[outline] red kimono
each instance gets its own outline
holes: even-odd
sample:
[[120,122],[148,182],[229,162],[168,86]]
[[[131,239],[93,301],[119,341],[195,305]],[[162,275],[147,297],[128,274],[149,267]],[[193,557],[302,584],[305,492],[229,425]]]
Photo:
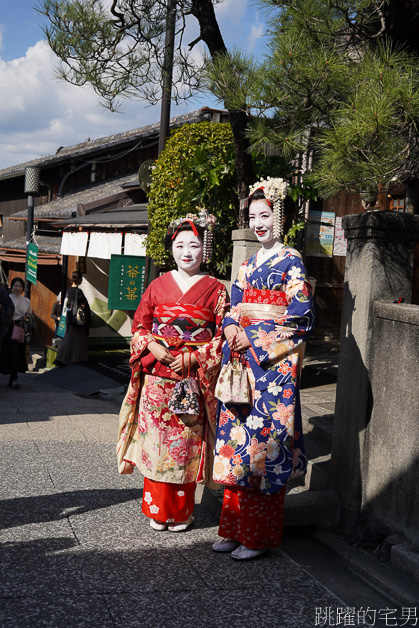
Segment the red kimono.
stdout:
[[[129,388],[120,412],[120,425],[117,451],[120,474],[131,473],[136,465],[146,479],[143,500],[143,513],[159,521],[185,521],[191,513],[196,482],[206,482],[211,476],[211,465],[214,442],[217,401],[213,395],[221,361],[221,327],[227,304],[227,294],[224,286],[213,277],[204,275],[183,293],[175,279],[173,273],[169,272],[153,281],[143,296],[134,318],[131,357],[132,375]],[[182,352],[193,352],[198,361],[198,367],[190,374],[198,381],[200,414],[174,414],[167,406],[177,382],[182,378],[169,367],[157,361],[147,348],[150,341],[157,341],[175,356]],[[156,489],[155,482],[164,483]]]

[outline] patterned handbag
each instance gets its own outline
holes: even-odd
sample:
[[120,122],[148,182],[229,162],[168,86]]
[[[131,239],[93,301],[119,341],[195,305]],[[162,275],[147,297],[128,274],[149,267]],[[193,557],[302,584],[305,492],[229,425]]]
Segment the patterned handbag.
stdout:
[[245,358],[244,354],[234,356],[234,349],[232,349],[230,355],[229,361],[222,367],[215,389],[215,397],[225,404],[251,404],[251,391],[250,384],[245,363]]
[[178,415],[186,414],[191,415],[198,415],[200,411],[199,400],[199,388],[197,380],[194,378],[190,377],[190,360],[188,367],[188,376],[184,379],[183,364],[183,352],[182,355],[182,380],[176,383],[174,390],[169,400],[168,407],[174,413]]

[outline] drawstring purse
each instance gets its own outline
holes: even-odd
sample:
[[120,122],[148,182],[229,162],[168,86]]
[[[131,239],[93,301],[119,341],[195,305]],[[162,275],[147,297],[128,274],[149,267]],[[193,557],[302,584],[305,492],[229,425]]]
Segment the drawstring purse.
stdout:
[[169,400],[168,407],[174,414],[180,415],[184,414],[193,415],[198,415],[200,411],[199,400],[199,388],[197,380],[190,376],[190,359],[188,366],[188,373],[186,378],[184,378],[184,355],[182,351],[182,380],[176,383],[174,390]]
[[222,366],[215,390],[215,397],[225,404],[251,404],[251,393],[249,380],[245,364],[246,360],[245,355],[234,356],[234,347],[233,345],[228,362]]

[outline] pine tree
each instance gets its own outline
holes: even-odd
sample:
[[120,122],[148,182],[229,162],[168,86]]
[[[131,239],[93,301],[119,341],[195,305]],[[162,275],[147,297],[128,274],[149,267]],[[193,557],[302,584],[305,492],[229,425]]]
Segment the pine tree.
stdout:
[[261,65],[238,52],[233,56],[221,56],[209,66],[208,86],[232,108],[240,109],[253,117],[248,133],[253,153],[280,153],[290,161],[303,151],[314,150],[314,164],[311,179],[326,196],[341,190],[366,191],[373,195],[397,182],[418,177],[419,68],[417,54],[401,47],[390,38],[390,18],[386,4],[381,2],[330,0],[258,0],[265,9],[269,35],[269,52]]

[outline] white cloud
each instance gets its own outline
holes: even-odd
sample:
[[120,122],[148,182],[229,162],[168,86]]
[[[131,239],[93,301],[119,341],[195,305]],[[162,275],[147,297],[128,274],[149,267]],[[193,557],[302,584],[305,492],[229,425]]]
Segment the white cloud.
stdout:
[[265,25],[262,23],[257,21],[257,22],[253,24],[250,30],[248,39],[247,41],[248,49],[253,52],[258,44],[260,39],[264,36],[266,32]]
[[[59,146],[73,145],[89,137],[93,139],[157,122],[160,116],[160,104],[152,108],[142,101],[125,101],[123,108],[123,115],[112,113],[100,106],[96,95],[90,87],[81,88],[56,80],[54,72],[57,60],[45,41],[40,41],[27,49],[24,56],[7,61],[0,57],[0,169],[35,158],[53,154]],[[215,6],[216,15],[224,38],[228,47],[235,45],[251,50],[258,46],[263,35],[263,27],[250,9],[250,0],[225,0]],[[206,105],[219,107],[210,95],[202,95],[176,107],[172,105],[171,116],[179,115]],[[189,18],[184,40],[185,45],[197,37],[199,29],[195,19]],[[193,49],[192,56],[198,64],[205,48],[202,43]],[[2,40],[3,27],[0,23],[0,51]]]
[[[159,121],[160,106],[150,107],[139,101],[127,101],[124,105],[124,115],[112,113],[98,105],[98,98],[91,88],[74,86],[54,78],[55,56],[44,41],[40,41],[26,51],[25,56],[9,61],[0,60],[0,91],[2,95],[0,102],[0,169],[46,155],[54,154],[58,147],[71,145],[84,141],[88,136],[92,139],[132,129]],[[200,101],[196,101],[182,104],[178,107],[172,107],[172,116],[188,112],[205,104],[211,104],[207,98]]]
[[229,20],[233,18],[238,21],[243,17],[249,4],[249,0],[225,0],[214,6],[217,18],[220,20],[220,24],[223,24],[225,20]]

